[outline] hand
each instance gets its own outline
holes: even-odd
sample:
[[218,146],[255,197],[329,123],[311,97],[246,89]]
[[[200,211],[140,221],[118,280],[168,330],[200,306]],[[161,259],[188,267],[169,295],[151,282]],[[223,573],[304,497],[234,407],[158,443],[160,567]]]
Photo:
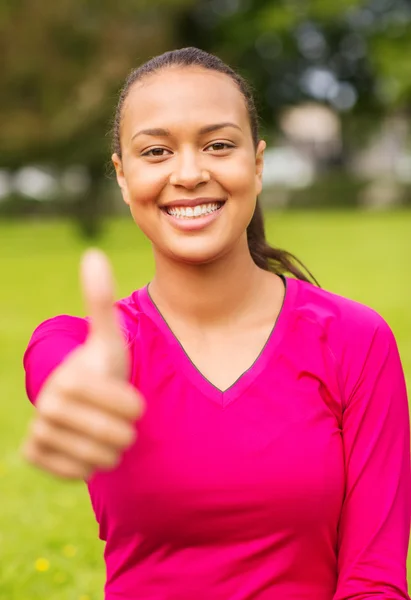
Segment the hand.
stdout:
[[36,403],[36,416],[32,424],[28,438],[23,448],[23,454],[29,462],[60,477],[71,479],[87,479],[96,469],[107,470],[114,468],[118,463],[124,450],[136,440],[134,421],[142,416],[143,402],[141,395],[128,382],[129,358],[124,338],[119,326],[113,304],[114,284],[109,262],[102,252],[90,249],[83,257],[81,268],[81,277],[83,293],[91,323],[88,337],[85,343],[72,352],[55,370],[44,384]]

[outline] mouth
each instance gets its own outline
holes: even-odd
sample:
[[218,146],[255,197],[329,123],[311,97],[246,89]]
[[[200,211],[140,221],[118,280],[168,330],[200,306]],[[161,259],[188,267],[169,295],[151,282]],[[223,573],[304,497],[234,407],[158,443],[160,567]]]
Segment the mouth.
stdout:
[[160,209],[169,223],[176,229],[182,231],[197,231],[206,227],[217,219],[218,219],[223,210],[226,201],[216,201],[192,206],[168,206],[160,207]]
[[196,219],[203,218],[220,210],[225,203],[222,201],[217,201],[197,205],[193,207],[191,206],[167,206],[161,207],[161,210],[171,216],[177,219],[186,220],[192,220]]

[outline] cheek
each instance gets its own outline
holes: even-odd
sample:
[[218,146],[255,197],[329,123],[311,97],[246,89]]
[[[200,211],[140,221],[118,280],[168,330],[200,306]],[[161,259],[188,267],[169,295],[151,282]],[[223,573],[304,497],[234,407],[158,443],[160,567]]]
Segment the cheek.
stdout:
[[168,179],[166,173],[157,167],[152,169],[150,165],[143,168],[138,165],[133,168],[130,168],[126,174],[126,178],[131,204],[132,205],[138,205],[141,209],[153,206],[156,202],[163,189],[167,184]]
[[160,178],[158,173],[154,174],[154,170],[147,168],[142,169],[135,168],[132,172],[129,170],[126,181],[128,190],[130,211],[134,221],[144,234],[151,240],[155,239],[158,226],[157,222],[159,209],[157,205],[163,189],[166,184],[164,177]]
[[254,190],[256,184],[255,169],[255,162],[247,153],[242,156],[237,156],[236,160],[228,161],[221,169],[221,178],[225,180],[232,193],[244,195],[250,194],[250,192]]

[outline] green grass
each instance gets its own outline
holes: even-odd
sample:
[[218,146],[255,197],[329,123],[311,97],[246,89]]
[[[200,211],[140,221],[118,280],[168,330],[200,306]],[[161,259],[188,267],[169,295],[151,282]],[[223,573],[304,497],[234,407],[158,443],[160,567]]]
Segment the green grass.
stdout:
[[[1,275],[0,308],[0,469],[1,500],[0,521],[0,600],[101,600],[104,580],[103,547],[97,536],[97,528],[84,485],[57,481],[25,465],[19,456],[18,450],[34,410],[25,398],[22,356],[32,330],[43,319],[62,312],[82,315],[83,308],[78,286],[78,261],[86,245],[74,235],[70,224],[55,222],[33,224],[0,223],[0,271]],[[268,237],[273,244],[290,250],[302,259],[318,278],[323,287],[366,303],[380,312],[392,327],[397,338],[407,378],[411,382],[411,212],[376,213],[334,212],[311,212],[271,213],[267,219]],[[150,247],[131,221],[115,221],[110,224],[101,245],[110,254],[118,282],[118,296],[126,295],[150,280],[153,270]]]

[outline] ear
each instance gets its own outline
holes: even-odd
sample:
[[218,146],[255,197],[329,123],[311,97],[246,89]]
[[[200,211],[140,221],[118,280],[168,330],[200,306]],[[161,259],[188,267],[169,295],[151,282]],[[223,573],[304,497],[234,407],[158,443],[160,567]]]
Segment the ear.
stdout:
[[117,182],[121,190],[124,202],[128,205],[130,205],[130,200],[128,192],[128,188],[124,174],[122,161],[118,154],[114,153],[111,158],[116,171]]
[[264,140],[260,140],[257,147],[256,154],[256,179],[257,195],[261,193],[262,187],[262,179],[264,164],[264,151],[266,147],[266,143]]

